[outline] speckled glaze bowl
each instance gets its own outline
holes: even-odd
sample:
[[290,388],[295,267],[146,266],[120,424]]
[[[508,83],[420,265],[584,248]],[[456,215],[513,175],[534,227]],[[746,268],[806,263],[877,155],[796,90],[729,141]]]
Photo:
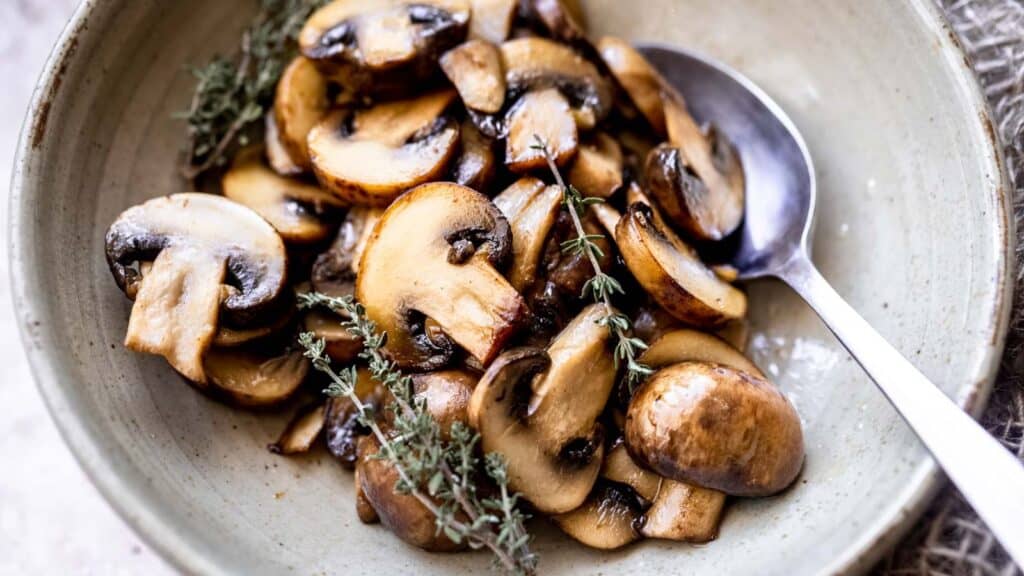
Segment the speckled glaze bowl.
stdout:
[[[431,555],[409,548],[378,526],[362,526],[354,515],[352,478],[325,454],[287,460],[265,450],[288,416],[236,412],[190,389],[160,359],[129,353],[122,345],[130,306],[105,268],[102,241],[105,229],[124,208],[149,198],[182,190],[175,168],[184,128],[171,114],[186,107],[192,83],[185,66],[232,49],[255,1],[85,0],[46,67],[25,130],[13,181],[11,233],[15,303],[35,377],[68,443],[102,492],[133,527],[174,564],[189,572],[205,574],[421,574],[484,573],[491,560],[484,554]],[[844,296],[936,383],[972,412],[983,407],[1003,345],[1009,305],[1011,227],[1004,172],[985,105],[953,34],[929,0],[643,0],[585,1],[592,31],[689,47],[732,65],[758,83],[785,108],[805,135],[816,163],[820,194],[815,256],[824,273]],[[935,465],[885,400],[797,298],[777,284],[751,285],[754,358],[794,400],[805,422],[808,464],[796,486],[777,498],[732,503],[717,541],[701,547],[650,541],[613,554],[585,550],[542,522],[535,527],[544,574],[688,574],[771,575],[854,574],[869,568],[916,518],[940,481]]]

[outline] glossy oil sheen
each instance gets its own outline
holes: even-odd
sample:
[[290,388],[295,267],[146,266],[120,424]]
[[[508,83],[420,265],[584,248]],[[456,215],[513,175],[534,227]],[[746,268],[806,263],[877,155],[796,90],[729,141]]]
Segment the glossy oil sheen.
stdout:
[[[191,572],[214,574],[436,574],[484,572],[491,561],[485,555],[433,556],[410,549],[379,527],[363,527],[356,517],[351,476],[323,454],[289,461],[266,452],[288,415],[256,415],[225,408],[189,388],[157,358],[134,355],[121,347],[130,305],[114,284],[103,260],[102,233],[125,206],[181,189],[174,167],[184,126],[170,114],[187,106],[192,81],[183,66],[231,49],[251,2],[86,0],[46,71],[25,131],[12,191],[12,267],[16,306],[35,375],[68,442],[100,488],[130,523],[173,562]],[[987,395],[1005,335],[1009,273],[1006,183],[984,105],[953,35],[927,0],[820,0],[648,0],[642,3],[592,0],[586,4],[594,31],[690,48],[730,65],[756,82],[785,109],[806,139],[814,158],[819,192],[814,254],[825,275],[862,314],[945,391],[977,411]],[[794,401],[806,426],[807,466],[794,488],[777,498],[732,503],[717,541],[704,547],[650,541],[613,554],[584,550],[543,523],[536,527],[544,574],[705,574],[794,575],[862,572],[912,523],[935,484],[935,469],[909,430],[813,315],[786,287],[768,282],[751,286],[754,358]]]

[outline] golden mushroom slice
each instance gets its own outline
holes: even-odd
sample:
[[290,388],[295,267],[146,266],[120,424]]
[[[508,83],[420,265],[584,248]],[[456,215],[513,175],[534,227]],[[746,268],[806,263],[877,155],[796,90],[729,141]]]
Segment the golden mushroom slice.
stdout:
[[301,386],[309,372],[310,363],[300,351],[271,352],[249,347],[234,347],[236,348],[211,349],[203,359],[203,369],[208,382],[217,394],[240,406],[254,408],[270,407],[288,400]]
[[789,486],[800,472],[804,458],[804,444],[799,416],[784,395],[768,381],[753,374],[722,365],[703,362],[683,362],[660,370],[639,389],[630,403],[625,426],[626,441],[630,452],[639,462],[667,478],[724,492],[736,496],[755,497],[775,494]]
[[292,157],[282,142],[280,133],[273,109],[265,115],[265,139],[267,161],[273,170],[283,176],[300,176],[304,171]]
[[461,124],[460,150],[451,170],[452,181],[474,189],[482,193],[486,193],[497,172],[497,161],[495,153],[495,142],[481,133],[477,127],[468,119]]
[[509,37],[515,17],[519,0],[470,0],[471,8],[471,18],[469,28],[469,38],[474,39],[479,39],[496,44],[503,42]]
[[415,395],[424,400],[427,411],[438,424],[445,439],[449,437],[452,428],[456,423],[467,424],[469,401],[480,377],[465,370],[447,370],[414,375],[412,377]]
[[284,455],[300,454],[308,452],[321,434],[324,429],[326,406],[322,403],[305,408],[299,411],[276,442],[267,447],[272,453]]
[[[280,316],[290,294],[286,282],[287,259],[284,244],[275,229],[252,210],[219,196],[188,192],[154,199],[124,211],[106,232],[105,247],[108,264],[119,287],[135,299],[125,340],[126,348],[164,356],[173,367],[192,381],[202,384],[207,382],[202,360],[213,341],[220,323],[242,328],[268,322]],[[145,276],[135,264],[153,262]]]
[[717,535],[723,508],[726,500],[726,495],[719,491],[672,480],[666,478],[662,480],[659,492],[644,515],[640,532],[645,538],[660,539],[696,543],[704,543],[713,540]]
[[563,194],[559,187],[547,185],[534,177],[522,178],[493,199],[493,203],[499,208],[509,221],[512,232],[512,250],[513,256],[512,267],[508,274],[509,281],[516,290],[523,292],[537,280],[537,272],[549,234],[556,220],[561,207]]
[[443,114],[455,98],[455,91],[443,90],[410,100],[382,103],[368,109],[355,112],[341,111],[330,114],[310,132],[309,147],[315,174],[324,187],[352,204],[374,207],[385,207],[407,189],[438,178],[443,174],[458,148],[459,126]]
[[640,362],[656,370],[682,362],[697,361],[725,365],[761,378],[766,378],[761,370],[741,352],[717,336],[690,329],[680,328],[667,333],[651,343],[648,348],[640,357]]
[[661,489],[664,479],[655,473],[641,467],[631,458],[624,442],[620,438],[607,453],[600,472],[601,477],[610,481],[629,486],[642,498],[648,502],[653,502],[657,497]]
[[603,60],[618,82],[623,87],[630,98],[658,135],[666,136],[666,125],[664,105],[662,95],[665,90],[669,89],[666,81],[647,59],[628,42],[617,37],[602,37],[597,46]]
[[312,168],[308,148],[308,134],[327,112],[330,105],[327,80],[310,60],[299,55],[291,62],[282,75],[276,89],[274,107],[275,122],[281,143],[287,150],[291,159],[304,171]]
[[487,365],[521,326],[528,312],[524,300],[496,269],[505,263],[511,252],[511,236],[507,220],[485,196],[468,188],[450,183],[434,183],[421,186],[402,196],[384,213],[366,247],[356,282],[356,297],[365,307],[367,315],[388,335],[387,352],[401,368],[436,369],[448,362],[452,349],[442,346],[425,329],[427,318],[435,322],[441,331],[483,365]]
[[638,202],[631,205],[617,226],[615,238],[626,265],[643,287],[658,304],[680,321],[699,326],[715,326],[745,316],[747,305],[746,296],[736,288],[722,281],[702,263],[698,255],[671,231],[657,222],[656,215],[650,206]]
[[446,52],[439,61],[443,71],[455,87],[467,108],[487,114],[493,114],[501,111],[504,104],[506,88],[501,52],[494,44],[480,40],[470,40]]
[[597,133],[588,141],[580,145],[577,156],[568,175],[568,182],[586,196],[608,199],[623,186],[623,156],[621,148],[617,141],[606,133]]
[[300,180],[282,176],[264,164],[262,150],[256,146],[242,150],[236,157],[231,167],[222,179],[222,189],[225,197],[252,209],[269,222],[286,242],[300,244],[316,243],[325,240],[334,228],[327,216],[344,207],[344,203],[332,194],[325,192],[315,185]]
[[616,371],[609,347],[609,331],[597,321],[606,314],[603,307],[594,305],[586,309],[557,336],[547,351],[537,348],[521,348],[508,351],[497,358],[484,375],[474,391],[469,408],[470,423],[480,432],[482,450],[500,454],[508,464],[509,485],[542,512],[550,514],[564,513],[578,508],[587,498],[600,470],[603,452],[602,431],[597,421],[606,404],[614,383]]
[[633,491],[623,485],[598,480],[593,490],[581,506],[569,512],[552,516],[552,521],[568,535],[588,547],[600,550],[614,550],[625,546],[640,539],[641,535],[637,528],[642,520],[644,506]]
[[271,322],[261,325],[245,328],[235,328],[225,325],[220,325],[213,341],[213,346],[219,348],[229,348],[244,345],[277,334],[290,325],[294,317],[294,311],[286,310],[281,315]]
[[336,0],[317,10],[308,20],[299,35],[300,51],[330,77],[351,91],[381,95],[403,95],[413,92],[425,81],[431,80],[437,74],[437,56],[463,41],[468,31],[470,8],[468,0]]
[[613,104],[613,93],[611,83],[598,71],[596,67],[567,45],[540,37],[527,37],[508,41],[500,46],[506,71],[506,84],[511,93],[521,93],[552,88],[561,91],[571,105],[572,113],[581,131],[591,130],[607,116]]
[[558,166],[565,166],[576,155],[579,141],[577,126],[570,109],[568,102],[560,92],[552,88],[525,94],[512,107],[508,113],[508,132],[506,140],[506,165],[512,172],[521,173],[547,168],[544,152],[539,147],[538,138],[546,145],[549,152]]
[[586,39],[586,34],[583,24],[583,13],[582,8],[578,0],[523,0],[522,5],[526,18],[535,21],[541,25],[549,35],[564,42],[572,43]]

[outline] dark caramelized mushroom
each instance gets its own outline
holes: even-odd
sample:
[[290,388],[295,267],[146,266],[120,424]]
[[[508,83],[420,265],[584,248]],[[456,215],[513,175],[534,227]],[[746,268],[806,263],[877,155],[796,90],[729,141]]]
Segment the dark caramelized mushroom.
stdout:
[[424,330],[427,319],[433,320],[445,335],[483,364],[488,364],[520,327],[527,313],[526,305],[518,293],[496,269],[506,263],[511,251],[511,236],[507,220],[486,197],[468,188],[448,183],[435,183],[418,187],[399,198],[385,213],[376,227],[363,255],[356,285],[356,297],[365,307],[367,315],[388,335],[387,352],[402,368],[426,370],[436,369],[449,362],[453,349],[442,346]]
[[[360,438],[370,433],[368,428],[359,422],[358,411],[351,399],[343,397],[333,397],[328,399],[326,406],[324,432],[328,451],[346,468],[351,469],[355,467],[358,459],[358,444]],[[357,372],[356,382],[354,392],[359,399],[372,410],[382,409],[385,391],[372,377],[367,369],[361,367]]]
[[660,370],[638,390],[630,404],[625,427],[626,442],[630,452],[638,461],[665,477],[721,491],[731,495],[751,497],[767,496],[783,490],[797,477],[804,459],[804,446],[800,419],[792,405],[771,383],[759,376],[721,365],[702,362],[684,362]]
[[298,36],[301,53],[316,64],[320,70],[349,90],[365,94],[394,96],[407,94],[438,74],[437,59],[442,53],[463,41],[468,31],[469,15],[469,0],[336,0],[313,13]]
[[336,238],[327,251],[319,255],[314,262],[310,279],[314,291],[333,297],[345,297],[354,294],[355,280],[363,252],[377,222],[383,213],[382,209],[359,207],[355,207],[348,212],[345,220],[339,230]]
[[[282,302],[291,294],[286,288],[286,256],[283,242],[277,232],[253,211],[219,196],[190,193],[157,198],[127,210],[108,229],[105,242],[108,264],[119,287],[135,298],[125,342],[128,349],[162,355],[177,370],[194,382],[205,383],[207,379],[202,367],[202,358],[212,343],[221,320],[242,327],[279,317]],[[141,262],[153,262],[145,281],[136,264]]]
[[471,188],[482,193],[486,193],[497,172],[498,162],[496,158],[494,141],[482,134],[476,126],[469,120],[464,120],[461,127],[460,150],[452,168],[452,180],[457,183]]

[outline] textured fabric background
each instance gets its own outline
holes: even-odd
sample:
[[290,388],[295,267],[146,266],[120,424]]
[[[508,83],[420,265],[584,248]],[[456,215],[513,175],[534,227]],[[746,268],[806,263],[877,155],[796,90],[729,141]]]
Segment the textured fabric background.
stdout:
[[[1024,251],[1022,240],[1024,212],[1024,4],[1019,0],[939,0],[971,59],[995,115],[1013,185],[1018,237],[1017,257],[1018,273],[1012,330],[995,392],[983,417],[983,424],[1010,449],[1024,460],[1024,328],[1024,285],[1021,274]],[[1021,574],[955,489],[947,487],[937,499],[928,514],[910,535],[875,572],[882,576],[952,575],[989,576],[1015,576]]]

